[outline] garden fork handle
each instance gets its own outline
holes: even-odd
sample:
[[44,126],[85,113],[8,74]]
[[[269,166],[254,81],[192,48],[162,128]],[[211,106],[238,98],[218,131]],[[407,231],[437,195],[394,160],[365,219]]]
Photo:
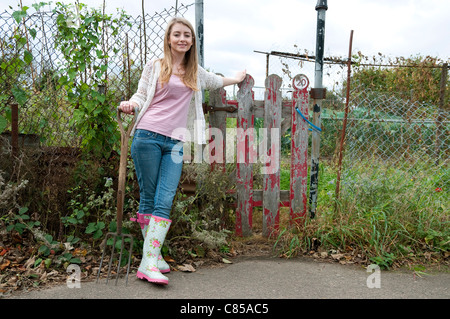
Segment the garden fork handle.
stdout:
[[129,125],[126,132],[123,125],[123,120],[121,115],[122,111],[117,107],[117,119],[121,135],[120,163],[119,170],[118,188],[117,195],[117,234],[120,235],[122,231],[123,210],[124,204],[125,190],[126,174],[128,151],[128,144],[131,132],[136,120],[137,116],[137,110],[135,110],[133,119]]

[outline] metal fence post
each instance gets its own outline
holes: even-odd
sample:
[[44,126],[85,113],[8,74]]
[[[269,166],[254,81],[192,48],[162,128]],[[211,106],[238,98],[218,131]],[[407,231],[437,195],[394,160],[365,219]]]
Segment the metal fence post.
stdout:
[[[325,91],[322,86],[324,51],[325,25],[325,13],[328,8],[326,0],[319,0],[315,8],[318,12],[317,17],[316,51],[315,68],[315,78],[314,87],[311,91],[311,96],[314,100],[313,105],[313,124],[320,128],[321,124],[320,113],[321,111],[322,101],[325,97]],[[311,162],[310,185],[310,217],[314,219],[317,204],[318,184],[319,162],[320,138],[320,133],[313,131],[312,134]]]
[[195,3],[195,12],[196,28],[197,44],[197,48],[199,57],[199,63],[203,68],[204,66],[204,27],[203,29],[204,23],[204,13],[203,0],[196,0]]
[[338,168],[335,193],[336,199],[339,199],[340,191],[340,187],[341,173],[343,153],[346,130],[348,117],[349,107],[350,92],[351,82],[351,73],[352,55],[353,31],[352,29],[350,34],[349,49],[347,67],[347,76],[346,95],[346,99],[344,117],[339,148]]
[[[198,62],[201,67],[204,67],[204,17],[203,4],[203,0],[195,0],[195,21],[196,35],[197,39],[196,43],[198,54]],[[198,149],[202,151],[197,153],[199,157],[198,160],[203,161],[203,157],[204,145],[197,145]],[[202,103],[205,103],[205,97],[204,90],[202,90]]]
[[440,90],[440,97],[439,104],[438,115],[436,119],[436,124],[435,147],[435,165],[439,165],[441,149],[441,141],[442,137],[440,136],[442,133],[442,123],[446,121],[446,117],[447,113],[445,111],[445,97],[447,81],[448,68],[448,64],[444,63],[442,67],[441,75]]

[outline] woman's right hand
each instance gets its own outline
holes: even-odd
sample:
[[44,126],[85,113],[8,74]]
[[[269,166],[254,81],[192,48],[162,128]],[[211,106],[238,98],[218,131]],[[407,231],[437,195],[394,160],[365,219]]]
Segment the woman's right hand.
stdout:
[[122,101],[121,103],[120,101],[119,109],[123,112],[129,114],[134,114],[135,108],[139,107],[138,106],[135,102],[129,101]]

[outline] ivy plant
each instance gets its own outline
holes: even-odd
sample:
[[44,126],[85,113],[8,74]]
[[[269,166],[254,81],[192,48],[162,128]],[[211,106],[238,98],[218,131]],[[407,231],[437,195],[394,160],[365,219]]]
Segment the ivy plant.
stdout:
[[[26,6],[20,6],[20,8],[12,12],[11,16],[17,24],[13,26],[13,30],[12,34],[1,39],[2,45],[2,53],[0,57],[0,77],[1,81],[0,86],[0,134],[8,127],[8,122],[11,122],[11,111],[9,105],[11,103],[16,103],[23,107],[29,97],[25,87],[27,85],[21,81],[21,76],[25,74],[29,69],[33,61],[33,56],[29,46],[29,37],[35,39],[37,33],[36,29],[31,26],[27,26],[26,21],[30,15],[29,12],[30,7]],[[48,3],[43,2],[32,4],[37,12],[39,9]]]
[[[117,54],[120,50],[119,30],[125,24],[128,17],[122,10],[117,19],[94,8],[88,9],[85,4],[75,4],[76,16],[74,12],[74,4],[69,5],[57,2],[54,11],[57,15],[56,22],[58,31],[55,35],[56,39],[55,43],[64,56],[64,61],[60,68],[59,81],[60,87],[67,92],[67,97],[74,109],[72,122],[82,139],[81,145],[84,150],[97,156],[108,158],[113,146],[120,138],[115,120],[113,111],[114,107],[107,99],[105,92],[101,89],[106,86],[108,65],[108,58],[110,53]],[[107,28],[109,32],[109,50],[105,50],[102,44],[102,35]]]

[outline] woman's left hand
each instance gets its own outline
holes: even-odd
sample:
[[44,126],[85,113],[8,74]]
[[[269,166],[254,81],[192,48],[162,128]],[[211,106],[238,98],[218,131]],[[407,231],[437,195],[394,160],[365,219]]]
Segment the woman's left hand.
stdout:
[[224,77],[223,80],[223,86],[225,86],[237,84],[241,83],[245,78],[247,73],[246,74],[246,70],[236,73],[234,78],[229,77],[231,78]]
[[238,84],[239,83],[240,83],[245,79],[246,75],[246,70],[244,70],[242,71],[237,73],[235,77]]

